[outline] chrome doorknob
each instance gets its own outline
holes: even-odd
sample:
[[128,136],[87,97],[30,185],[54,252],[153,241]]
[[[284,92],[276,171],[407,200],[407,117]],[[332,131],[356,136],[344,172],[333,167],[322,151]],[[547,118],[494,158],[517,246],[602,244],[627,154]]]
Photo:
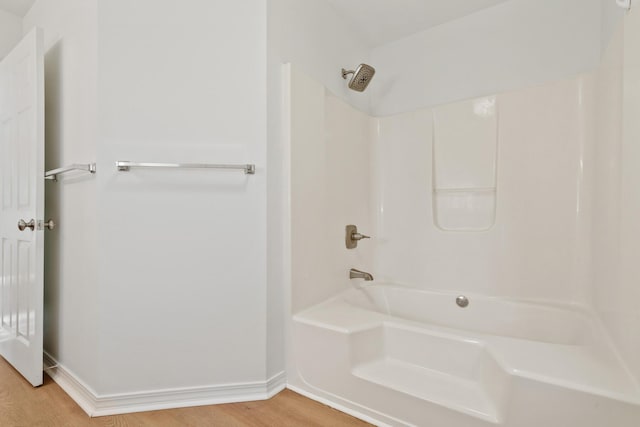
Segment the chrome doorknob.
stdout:
[[56,225],[54,221],[51,219],[47,220],[49,221],[43,222],[43,228],[45,228],[49,230],[53,230],[54,229]]
[[28,222],[25,222],[22,218],[18,223],[18,227],[20,231],[24,231],[26,228],[30,228],[32,231],[35,230],[35,221],[36,220],[32,219]]

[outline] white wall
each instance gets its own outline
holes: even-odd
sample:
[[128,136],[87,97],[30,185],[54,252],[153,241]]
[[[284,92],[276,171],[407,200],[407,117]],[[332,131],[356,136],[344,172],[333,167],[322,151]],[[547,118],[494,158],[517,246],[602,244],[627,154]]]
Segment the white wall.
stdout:
[[[46,181],[46,218],[53,218],[57,225],[55,230],[47,233],[45,253],[45,350],[89,384],[96,384],[98,378],[97,361],[98,353],[97,316],[98,308],[97,236],[98,222],[96,204],[96,178],[81,174],[74,178],[64,178],[57,182]],[[51,169],[74,163],[87,163],[95,161],[97,133],[96,127],[97,19],[97,0],[38,0],[24,18],[24,34],[28,33],[34,26],[43,27],[45,37],[45,146],[46,168]]]
[[[100,2],[98,18],[99,38],[99,166],[99,292],[100,376],[99,393],[119,393],[266,380],[266,82],[266,4],[264,0],[213,2],[206,0],[172,2],[111,0]],[[147,170],[117,173],[113,165],[116,160],[227,163],[256,163],[257,174],[247,177],[240,172]]]
[[382,116],[515,89],[567,77],[596,68],[600,57],[601,0],[512,0],[436,27],[398,41],[375,48],[371,56],[371,63],[379,72],[370,87],[372,94],[372,113]]
[[[271,66],[290,62],[326,86],[332,93],[360,110],[382,116],[520,88],[568,77],[581,72],[592,71],[597,67],[602,49],[607,43],[616,24],[625,12],[615,4],[615,0],[511,0],[381,46],[370,46],[354,24],[323,0],[275,0],[269,2],[269,36],[270,56],[273,60]],[[366,93],[361,94],[350,91],[336,70],[357,65],[367,61],[379,71]]]
[[0,60],[19,42],[22,37],[22,19],[19,17],[10,13],[0,10]]
[[[98,396],[244,383],[263,383],[267,378],[266,265],[266,3],[262,0],[215,2],[192,0],[185,2],[129,1],[38,0],[24,20],[24,32],[36,25],[44,27],[46,40],[47,168],[97,160],[98,174],[48,183],[47,211],[61,225],[48,235],[47,258],[46,349]],[[133,171],[126,174],[115,171],[115,160],[230,163],[256,163],[257,174],[249,177],[237,171]],[[272,376],[283,370],[283,347],[274,343],[271,354],[281,362],[272,364]]]
[[358,64],[369,61],[370,49],[363,37],[348,20],[337,12],[329,3],[323,0],[269,0],[269,31],[268,35],[272,65],[291,63],[310,76],[323,84],[338,97],[364,111],[369,111],[369,92],[359,93],[348,88],[347,83],[341,76],[341,68],[354,69]]

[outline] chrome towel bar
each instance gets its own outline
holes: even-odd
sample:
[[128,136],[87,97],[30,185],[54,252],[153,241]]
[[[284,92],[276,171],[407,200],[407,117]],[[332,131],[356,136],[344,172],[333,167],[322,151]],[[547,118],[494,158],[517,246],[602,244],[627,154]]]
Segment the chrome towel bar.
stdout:
[[230,169],[243,170],[245,174],[255,174],[255,164],[210,164],[188,163],[156,163],[142,162],[120,161],[116,161],[116,166],[118,171],[128,171],[132,168],[166,168],[189,169]]
[[73,164],[63,167],[48,171],[45,174],[45,179],[50,180],[57,181],[57,176],[71,171],[85,171],[93,174],[96,173],[96,163],[90,163],[88,164]]

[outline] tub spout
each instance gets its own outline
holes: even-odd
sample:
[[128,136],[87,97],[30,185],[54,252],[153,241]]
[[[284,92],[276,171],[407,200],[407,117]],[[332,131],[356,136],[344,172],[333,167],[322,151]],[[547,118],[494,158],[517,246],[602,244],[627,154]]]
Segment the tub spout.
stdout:
[[349,277],[350,279],[361,278],[365,280],[366,281],[372,281],[374,280],[373,276],[369,273],[352,268],[350,271]]

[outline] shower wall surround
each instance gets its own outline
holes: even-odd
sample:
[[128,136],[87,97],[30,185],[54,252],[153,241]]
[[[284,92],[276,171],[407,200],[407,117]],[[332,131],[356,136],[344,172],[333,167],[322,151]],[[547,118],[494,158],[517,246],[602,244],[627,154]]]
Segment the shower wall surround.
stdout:
[[637,256],[640,251],[640,228],[638,220],[640,216],[640,151],[638,142],[640,138],[640,43],[640,11],[636,8],[627,15],[623,26],[618,26],[606,48],[598,74],[597,99],[597,129],[595,194],[593,202],[594,222],[592,246],[593,250],[593,302],[618,350],[636,378],[640,380],[640,337],[637,330],[640,319],[640,309],[637,302],[640,298],[640,287],[638,283],[640,268]]
[[[372,421],[404,426],[406,420],[427,420],[455,425],[485,425],[482,421],[465,419],[459,412],[513,426],[557,425],[599,426],[614,413],[616,425],[633,426],[640,416],[640,341],[634,332],[640,318],[637,262],[640,208],[638,130],[640,59],[638,49],[640,13],[632,11],[611,37],[598,70],[508,92],[382,117],[371,117],[352,109],[295,66],[284,67],[289,92],[291,161],[292,324],[289,347],[288,382],[295,389]],[[440,346],[457,345],[450,333],[481,342],[506,344],[498,353],[518,365],[528,359],[522,354],[540,355],[531,366],[543,383],[561,385],[551,392],[559,407],[525,408],[517,405],[539,399],[537,386],[500,377],[498,390],[474,376],[463,379],[486,391],[478,401],[461,403],[465,393],[442,394],[412,379],[431,369],[448,373],[449,364],[420,356],[419,343],[432,335],[452,340],[429,344],[429,354],[437,359]],[[523,301],[541,311],[526,319],[524,306],[496,314],[495,324],[517,328],[508,333],[486,330],[475,336],[473,310],[480,310],[486,295],[493,303]],[[351,252],[341,247],[344,221],[357,223],[372,239]],[[362,267],[373,274],[379,287],[345,279],[349,268]],[[468,296],[471,308],[460,313],[453,303],[459,293]],[[442,188],[456,195],[445,209],[438,206]],[[468,189],[493,196],[493,203],[478,204]],[[563,343],[551,341],[553,334],[564,330]],[[404,318],[427,325],[412,324],[403,330]],[[484,322],[493,318],[489,311],[481,313]],[[437,329],[444,324],[456,331]],[[515,335],[525,339],[508,343]],[[417,302],[423,297],[426,310]]]
[[[289,93],[291,161],[292,323],[287,379],[290,387],[368,419],[396,425],[428,420],[456,425],[485,425],[478,421],[465,420],[465,413],[500,424],[511,419],[518,426],[531,426],[557,419],[578,420],[586,426],[598,426],[611,408],[618,407],[618,424],[626,426],[640,414],[640,388],[618,357],[592,308],[592,243],[594,180],[596,176],[596,99],[598,78],[589,74],[485,98],[381,118],[366,116],[334,97],[319,83],[289,65],[285,72],[291,84]],[[434,214],[439,162],[447,167],[448,181],[467,189],[468,182],[484,177],[495,189],[495,224],[485,229],[445,229]],[[463,375],[449,386],[457,392],[445,393],[427,386],[434,380],[425,372],[450,372],[447,348],[460,340],[488,345],[498,361],[504,357],[507,365],[545,384],[543,390],[503,375],[505,370],[479,355],[463,362],[465,367],[483,365],[481,377]],[[550,384],[562,384],[555,392],[562,409],[528,410],[521,417],[511,405],[542,398]],[[363,224],[372,237],[350,252],[342,246],[343,221]],[[495,105],[497,121],[475,127],[474,105]],[[374,274],[378,287],[346,278],[349,267],[363,267]],[[437,137],[446,134],[459,149],[438,159]],[[486,139],[495,149],[473,154],[473,145],[484,125]],[[420,356],[419,343],[435,335],[439,344],[427,344],[434,359]],[[461,132],[437,133],[438,122],[459,123]],[[461,313],[454,303],[455,295],[466,294],[472,307]],[[579,410],[590,399],[605,399],[587,412]],[[484,306],[488,300],[505,308],[492,314]],[[466,214],[483,213],[472,203],[464,205]],[[466,165],[460,174],[454,173],[460,164]],[[404,333],[403,321],[413,321]],[[532,360],[522,355],[528,352],[536,355]],[[484,375],[501,381],[483,381]],[[420,381],[408,379],[425,374]]]
[[347,275],[351,267],[367,271],[372,268],[374,239],[361,241],[356,250],[346,250],[344,241],[345,225],[356,224],[361,232],[368,235],[373,232],[374,227],[371,218],[371,158],[372,148],[370,141],[373,124],[368,116],[339,100],[315,80],[287,65],[286,73],[292,80],[290,97],[291,113],[291,153],[291,190],[292,280],[295,285],[292,290],[292,308],[294,312],[319,302],[352,286]]
[[[340,75],[340,69],[353,63],[354,58],[367,63],[371,48],[364,42],[348,19],[341,15],[326,0],[268,0],[267,5],[267,41],[268,115],[267,128],[268,140],[267,161],[268,165],[267,182],[267,260],[268,302],[267,325],[270,343],[267,361],[267,368],[270,376],[280,372],[285,363],[283,351],[287,335],[287,319],[282,315],[289,312],[291,293],[291,254],[289,230],[291,221],[289,205],[290,171],[290,148],[285,134],[290,130],[282,125],[288,118],[288,112],[284,111],[283,95],[289,90],[282,77],[282,64],[290,62],[296,64],[310,76],[324,83],[331,92],[363,111],[369,111],[370,97],[369,92],[357,93],[349,89]],[[315,274],[324,274],[316,269]]]
[[[495,224],[480,232],[457,232],[440,228],[434,213],[439,211],[431,189],[437,187],[437,159],[433,158],[434,115],[441,107],[375,119],[378,131],[375,141],[378,161],[376,168],[379,198],[377,211],[376,270],[377,278],[416,287],[495,295],[587,302],[584,270],[588,268],[589,248],[582,243],[590,228],[590,211],[580,207],[587,202],[591,153],[594,147],[590,129],[593,120],[583,110],[593,104],[593,80],[586,75],[575,78],[497,95],[497,157],[488,146],[484,158],[457,142],[460,164],[478,164],[479,172],[485,173],[483,187],[490,187],[493,176],[491,160],[497,158],[496,203]],[[461,108],[457,117],[463,127],[467,126],[470,116]],[[472,168],[464,166],[464,172],[455,176],[461,182]],[[471,135],[465,135],[471,143],[478,141]]]
[[492,227],[495,221],[496,193],[496,169],[498,133],[498,107],[496,103],[496,96],[492,96],[433,108],[433,157],[432,174],[434,223],[441,229],[451,231],[484,231]]
[[[640,188],[640,132],[640,57],[640,11],[637,7],[627,15],[624,27],[623,98],[622,111],[623,123],[622,144],[620,153],[621,161],[620,248],[620,282],[612,292],[615,296],[616,303],[606,311],[616,313],[615,320],[608,316],[609,327],[623,356],[629,363],[636,377],[640,382],[640,336],[635,332],[640,322],[640,306],[634,302],[640,300],[640,287],[637,282],[640,275],[640,264],[637,257],[640,252]],[[606,282],[602,285],[607,286]]]
[[[594,168],[594,77],[586,75],[472,101],[380,118],[367,117],[349,107],[336,105],[337,101],[322,85],[299,72],[293,72],[292,79],[306,80],[301,94],[292,93],[294,123],[304,123],[292,131],[292,157],[293,257],[309,257],[309,262],[293,263],[293,294],[306,295],[306,302],[294,297],[294,311],[327,297],[348,285],[341,270],[356,261],[371,264],[365,257],[374,256],[373,273],[376,278],[423,288],[581,303],[590,303],[589,279],[591,212],[590,207]],[[495,224],[487,223],[474,232],[450,230],[439,226],[434,213],[434,191],[437,187],[437,160],[434,156],[434,117],[446,109],[449,122],[468,123],[472,116],[468,113],[475,103],[491,103],[495,102],[497,120],[487,127],[487,145],[480,156],[459,143],[458,157],[441,158],[450,164],[449,180],[463,189],[474,176],[465,176],[473,167],[462,167],[464,174],[455,175],[456,165],[478,165],[478,188],[495,194]],[[373,240],[361,243],[363,260],[348,260],[343,257],[359,256],[340,247],[342,228],[346,223],[356,223],[366,233],[373,233]],[[311,231],[321,240],[329,236],[335,248],[322,251],[343,253],[333,262],[310,251],[318,251],[321,245],[311,245],[306,238]],[[345,200],[360,208],[360,215],[350,215],[343,207]],[[328,224],[326,211],[338,216]],[[371,205],[371,212],[367,216],[361,208]],[[479,142],[476,137],[469,135],[469,143]],[[369,174],[372,180],[369,188],[365,183]],[[359,224],[376,224],[374,229]]]

